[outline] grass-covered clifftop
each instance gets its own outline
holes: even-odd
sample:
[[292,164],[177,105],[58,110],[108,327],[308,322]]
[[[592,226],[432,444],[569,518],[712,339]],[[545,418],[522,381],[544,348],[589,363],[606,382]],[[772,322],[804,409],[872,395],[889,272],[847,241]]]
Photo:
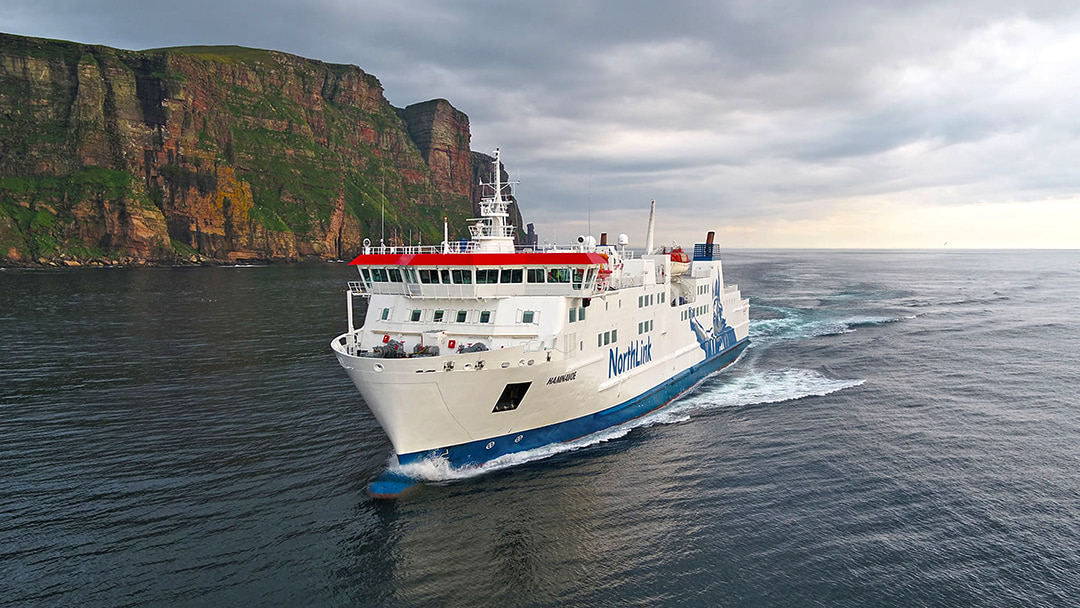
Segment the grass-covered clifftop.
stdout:
[[0,34],[0,263],[73,263],[91,260],[132,262],[206,258],[220,260],[252,259],[347,258],[358,251],[365,236],[377,242],[383,212],[389,241],[441,240],[442,218],[448,216],[454,236],[463,236],[466,218],[472,216],[473,187],[467,117],[442,99],[397,110],[385,100],[379,80],[355,66],[329,64],[273,51],[234,47],[186,47],[133,52],[97,46]]

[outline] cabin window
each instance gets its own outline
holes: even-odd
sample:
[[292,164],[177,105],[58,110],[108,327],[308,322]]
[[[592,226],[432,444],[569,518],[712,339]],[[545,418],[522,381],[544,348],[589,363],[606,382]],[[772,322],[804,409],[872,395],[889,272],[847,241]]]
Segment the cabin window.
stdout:
[[639,295],[638,298],[638,307],[641,308],[643,307],[644,297]]
[[498,282],[499,274],[499,269],[476,269],[476,284],[494,284]]
[[522,323],[530,324],[534,322],[535,315],[535,311],[524,311],[522,314]]
[[462,323],[466,322],[467,318],[467,311],[463,310],[459,310],[461,311],[458,311],[456,320],[458,323]]
[[515,283],[523,283],[523,270],[520,268],[515,268],[513,269],[503,269],[501,272],[501,277],[500,282],[504,284]]
[[579,307],[578,310],[578,320],[580,321],[584,321],[585,319],[585,308],[583,307]]
[[388,320],[390,313],[391,308],[383,308],[381,316],[381,320]]
[[471,268],[466,270],[453,270],[452,272],[453,284],[472,284],[472,272]]
[[569,309],[569,323],[573,323],[577,321],[577,308],[573,307]]
[[421,310],[412,310],[410,320],[413,322],[419,322],[421,318]]
[[602,334],[598,334],[598,348],[603,346],[602,340],[603,336]]
[[480,322],[485,324],[490,322],[491,312],[486,310],[481,312],[480,317]]
[[433,314],[433,322],[438,323],[442,322],[444,317],[444,310],[436,310]]
[[618,330],[615,329],[611,330],[611,342],[614,343],[617,341],[617,331]]
[[544,270],[540,268],[528,268],[527,271],[527,283],[544,283]]
[[403,281],[402,276],[400,270],[392,267],[389,271],[389,277],[391,282],[401,283]]
[[603,333],[603,342],[605,346],[611,343],[611,333],[612,332],[608,331]]

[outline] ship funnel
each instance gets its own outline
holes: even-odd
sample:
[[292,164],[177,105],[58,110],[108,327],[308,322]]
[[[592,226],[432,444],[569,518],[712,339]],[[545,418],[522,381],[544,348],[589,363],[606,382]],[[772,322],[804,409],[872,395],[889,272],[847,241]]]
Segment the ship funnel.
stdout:
[[714,231],[710,231],[707,233],[706,244],[712,245],[714,243],[714,239],[715,233]]
[[655,200],[651,200],[648,226],[646,235],[645,250],[645,254],[649,256],[652,252],[654,247],[655,207]]
[[602,232],[600,236],[600,245],[603,246],[607,246],[607,234],[606,232]]

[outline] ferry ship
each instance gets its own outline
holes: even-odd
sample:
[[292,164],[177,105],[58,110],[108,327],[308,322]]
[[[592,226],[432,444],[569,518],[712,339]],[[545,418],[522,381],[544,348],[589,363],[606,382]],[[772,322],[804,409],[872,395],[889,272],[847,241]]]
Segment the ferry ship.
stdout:
[[[450,241],[445,234],[441,246],[374,247],[368,242],[351,264],[358,268],[360,278],[347,284],[348,331],[331,341],[332,350],[389,438],[400,465],[441,458],[455,468],[478,465],[504,455],[579,438],[627,422],[666,405],[710,375],[732,363],[748,345],[749,303],[734,285],[724,285],[719,244],[713,243],[713,231],[689,253],[679,248],[654,248],[655,201],[652,206],[642,255],[633,253],[624,234],[608,245],[606,237],[578,236],[575,246],[517,249],[514,243],[515,227],[508,221],[509,183],[502,182],[499,150],[495,151],[492,192],[480,202],[480,217],[470,221],[471,240]],[[368,486],[375,497],[392,497],[417,482],[389,470]],[[362,326],[354,323],[355,298],[367,299]]]

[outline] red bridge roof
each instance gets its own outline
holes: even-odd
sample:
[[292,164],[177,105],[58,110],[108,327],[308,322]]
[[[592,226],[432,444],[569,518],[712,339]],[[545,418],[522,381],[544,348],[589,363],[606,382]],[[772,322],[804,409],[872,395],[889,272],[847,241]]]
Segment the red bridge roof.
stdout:
[[359,255],[349,264],[369,266],[555,266],[575,266],[602,265],[608,261],[601,254],[589,252],[538,252],[536,253],[508,253],[394,254],[377,254]]

